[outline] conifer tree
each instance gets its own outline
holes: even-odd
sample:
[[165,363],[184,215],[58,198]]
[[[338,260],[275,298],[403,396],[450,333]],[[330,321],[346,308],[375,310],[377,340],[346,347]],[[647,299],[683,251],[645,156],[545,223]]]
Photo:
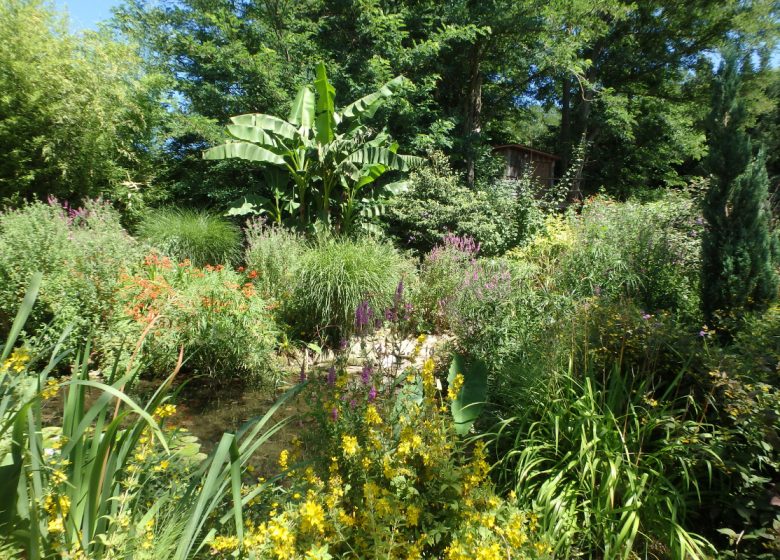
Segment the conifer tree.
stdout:
[[702,247],[702,307],[707,321],[711,323],[728,316],[735,316],[741,310],[761,309],[776,297],[778,286],[775,264],[768,198],[768,181],[765,152],[762,148],[754,157],[750,139],[745,130],[746,107],[739,94],[741,78],[736,53],[727,53],[716,77],[713,94],[712,109],[708,119],[709,149],[707,168],[712,180],[704,201],[703,214],[707,224]]

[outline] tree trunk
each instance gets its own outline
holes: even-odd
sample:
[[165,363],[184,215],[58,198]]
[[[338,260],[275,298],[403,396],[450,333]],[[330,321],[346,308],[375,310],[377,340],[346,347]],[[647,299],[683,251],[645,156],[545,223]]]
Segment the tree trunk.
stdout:
[[568,170],[570,162],[570,157],[572,148],[571,133],[571,91],[572,85],[571,80],[568,74],[564,74],[562,81],[562,99],[561,126],[559,139],[559,143],[561,154],[561,162],[560,177]]
[[475,168],[476,150],[481,130],[482,97],[481,99],[482,78],[480,64],[484,47],[482,39],[478,39],[472,47],[469,65],[469,79],[464,122],[464,136],[466,140],[466,155],[467,183],[473,189],[475,182]]

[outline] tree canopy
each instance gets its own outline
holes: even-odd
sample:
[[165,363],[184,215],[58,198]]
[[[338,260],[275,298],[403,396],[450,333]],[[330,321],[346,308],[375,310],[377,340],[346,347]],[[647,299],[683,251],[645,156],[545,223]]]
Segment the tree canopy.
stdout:
[[489,148],[502,143],[521,143],[562,156],[556,174],[562,177],[583,134],[589,147],[580,187],[587,194],[601,189],[624,198],[640,190],[677,186],[704,172],[706,107],[720,48],[735,43],[746,65],[744,85],[749,121],[757,140],[768,145],[770,176],[777,180],[777,70],[772,64],[778,36],[778,6],[771,0],[697,0],[683,4],[666,0],[552,0],[452,0],[445,2],[422,0],[128,0],[118,6],[106,32],[74,35],[51,9],[38,0],[2,0],[2,82],[16,85],[1,101],[0,144],[9,155],[0,166],[3,197],[33,197],[43,192],[36,185],[52,182],[61,195],[111,192],[111,185],[152,183],[156,197],[223,208],[243,193],[267,188],[263,171],[239,161],[203,162],[200,151],[220,141],[229,117],[249,113],[287,115],[299,88],[313,79],[315,65],[323,63],[340,98],[336,102],[363,97],[397,75],[407,78],[396,95],[365,124],[394,138],[404,152],[420,155],[432,150],[444,151],[469,185],[491,180],[496,167]]

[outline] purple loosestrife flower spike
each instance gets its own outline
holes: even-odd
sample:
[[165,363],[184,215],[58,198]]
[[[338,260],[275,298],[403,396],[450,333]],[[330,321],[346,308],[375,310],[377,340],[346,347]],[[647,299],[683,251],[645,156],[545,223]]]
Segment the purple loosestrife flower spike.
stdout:
[[376,387],[372,386],[369,392],[368,397],[369,402],[373,402],[376,398],[377,396],[377,392]]
[[361,375],[361,380],[364,384],[368,385],[370,381],[373,371],[373,367],[367,364],[362,368]]
[[372,313],[368,301],[364,300],[358,306],[355,312],[355,326],[358,331],[362,329],[369,324],[373,314]]
[[335,367],[331,366],[328,371],[327,382],[329,386],[334,386],[335,384],[336,378],[336,374]]

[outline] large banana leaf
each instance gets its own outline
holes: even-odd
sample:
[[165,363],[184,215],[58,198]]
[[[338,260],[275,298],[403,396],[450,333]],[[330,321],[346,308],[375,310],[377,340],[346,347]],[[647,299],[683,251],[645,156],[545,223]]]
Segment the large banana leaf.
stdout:
[[345,107],[340,113],[343,119],[350,119],[362,116],[369,118],[373,116],[378,108],[383,104],[386,99],[390,97],[400,89],[406,80],[402,76],[398,76],[383,85],[377,91],[359,99]]
[[228,125],[227,128],[228,132],[234,137],[240,140],[262,145],[269,147],[276,147],[276,142],[273,136],[265,132],[262,128],[246,125]]
[[294,140],[298,132],[296,127],[280,118],[265,114],[245,114],[230,118],[233,124],[257,127],[282,138],[290,140]]
[[316,70],[316,78],[314,86],[317,93],[316,108],[316,139],[318,143],[323,145],[327,144],[333,140],[335,132],[335,88],[330,84],[328,80],[324,63],[318,63]]
[[203,154],[204,159],[218,160],[232,158],[239,158],[255,162],[262,162],[277,165],[285,165],[285,161],[283,157],[264,148],[248,142],[228,142],[228,143],[208,149]]
[[385,165],[380,163],[378,164],[368,165],[360,170],[354,178],[356,181],[354,188],[355,192],[362,187],[373,182],[384,174],[389,168]]
[[460,435],[466,435],[475,421],[483,410],[487,398],[488,374],[487,366],[484,361],[476,359],[468,362],[463,355],[455,354],[449,370],[448,382],[451,386],[458,373],[464,377],[464,384],[451,404],[451,411],[456,431]]
[[307,85],[301,87],[293,103],[288,119],[289,122],[301,128],[302,136],[307,136],[309,131],[315,125],[315,95],[313,90]]
[[420,166],[424,163],[424,159],[416,156],[401,155],[397,154],[386,148],[374,147],[366,147],[356,151],[349,155],[346,159],[353,162],[372,165],[377,164],[382,164],[391,169],[402,171],[408,171],[416,168]]

